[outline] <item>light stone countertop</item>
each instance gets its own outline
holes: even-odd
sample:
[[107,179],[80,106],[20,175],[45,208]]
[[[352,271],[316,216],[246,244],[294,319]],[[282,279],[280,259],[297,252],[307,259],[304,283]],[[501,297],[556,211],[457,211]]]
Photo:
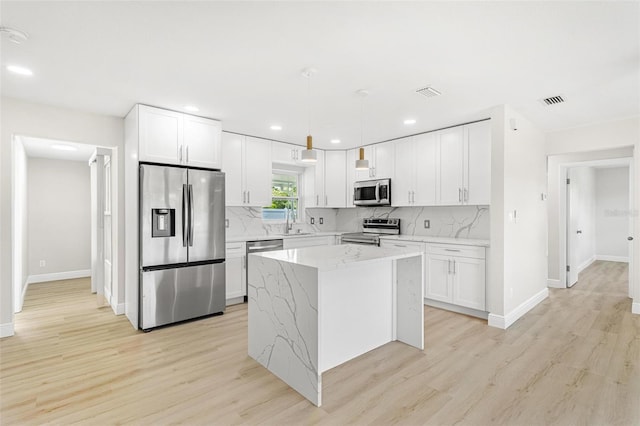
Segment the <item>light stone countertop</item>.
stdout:
[[296,238],[311,237],[334,236],[341,235],[346,232],[338,231],[333,231],[329,232],[299,233],[293,233],[285,235],[284,234],[256,235],[239,235],[227,237],[226,240],[227,243],[234,242],[259,241],[266,240],[283,239]]
[[366,245],[344,244],[342,245],[320,246],[265,252],[252,254],[250,256],[259,256],[269,258],[288,263],[315,268],[319,270],[333,270],[348,267],[357,263],[373,262],[381,260],[393,260],[423,255],[423,251],[409,251],[392,248],[384,248]]
[[382,237],[380,239],[402,241],[409,241],[429,243],[455,244],[464,245],[486,247],[490,246],[489,240],[477,239],[466,239],[447,237],[428,236],[412,235],[391,235]]

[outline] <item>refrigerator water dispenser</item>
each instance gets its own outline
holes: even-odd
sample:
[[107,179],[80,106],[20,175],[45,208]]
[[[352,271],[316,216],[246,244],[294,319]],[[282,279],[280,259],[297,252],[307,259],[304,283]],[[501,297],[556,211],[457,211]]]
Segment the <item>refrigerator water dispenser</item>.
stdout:
[[175,237],[175,209],[152,209],[152,238],[159,237]]

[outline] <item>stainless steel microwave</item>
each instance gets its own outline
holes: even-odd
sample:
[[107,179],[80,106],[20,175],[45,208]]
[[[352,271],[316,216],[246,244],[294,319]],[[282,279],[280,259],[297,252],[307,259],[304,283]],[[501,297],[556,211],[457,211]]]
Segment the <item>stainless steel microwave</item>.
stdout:
[[387,206],[391,205],[391,190],[390,179],[379,179],[375,180],[358,181],[354,183],[354,191],[353,197],[355,206]]

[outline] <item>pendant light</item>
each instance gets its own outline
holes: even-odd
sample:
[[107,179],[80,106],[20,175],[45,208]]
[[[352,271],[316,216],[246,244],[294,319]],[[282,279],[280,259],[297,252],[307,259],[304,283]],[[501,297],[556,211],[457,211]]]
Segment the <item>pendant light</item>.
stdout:
[[311,132],[310,127],[310,117],[311,113],[310,111],[311,107],[310,82],[312,74],[316,72],[316,70],[312,68],[306,68],[302,71],[302,75],[308,79],[308,134],[306,140],[306,150],[301,151],[301,161],[311,163],[317,162],[317,152],[313,150]]
[[368,96],[369,92],[365,90],[359,90],[355,93],[361,97],[361,104],[360,121],[361,127],[360,132],[361,146],[359,149],[359,159],[356,160],[355,165],[356,170],[365,170],[369,169],[369,162],[365,159],[364,154],[364,148],[362,147],[363,141],[363,107],[364,97]]

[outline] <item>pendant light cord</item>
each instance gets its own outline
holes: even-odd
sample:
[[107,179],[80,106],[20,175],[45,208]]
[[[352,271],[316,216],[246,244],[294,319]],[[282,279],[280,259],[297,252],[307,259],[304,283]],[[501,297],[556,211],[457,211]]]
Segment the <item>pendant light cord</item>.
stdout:
[[361,130],[361,136],[361,144],[360,144],[362,147],[363,143],[363,107],[364,97],[361,97],[361,121]]
[[311,74],[310,72],[307,78],[308,78],[308,135],[311,135],[310,126],[310,121],[311,123],[310,116],[310,110],[311,106],[310,105],[311,103],[310,98],[311,100],[310,93],[310,86]]

